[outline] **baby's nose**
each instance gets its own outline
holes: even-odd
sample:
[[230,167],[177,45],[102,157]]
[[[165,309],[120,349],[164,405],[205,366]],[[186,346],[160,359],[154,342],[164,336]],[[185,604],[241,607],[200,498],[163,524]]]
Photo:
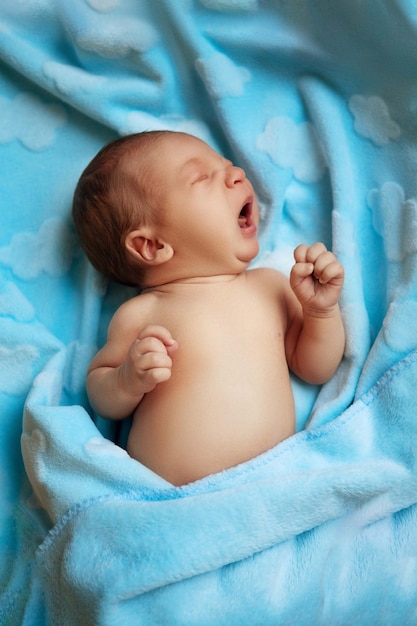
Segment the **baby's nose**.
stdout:
[[226,185],[229,187],[234,187],[235,185],[244,181],[246,177],[245,171],[241,168],[232,164],[227,166],[226,171]]

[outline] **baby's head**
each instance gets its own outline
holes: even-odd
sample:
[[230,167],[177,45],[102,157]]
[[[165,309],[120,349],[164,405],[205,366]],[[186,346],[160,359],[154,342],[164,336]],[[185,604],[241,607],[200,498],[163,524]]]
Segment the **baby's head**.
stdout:
[[125,246],[125,239],[132,228],[150,223],[158,223],[160,212],[153,197],[155,193],[147,164],[147,159],[149,152],[167,132],[155,131],[129,135],[116,140],[103,147],[84,170],[75,189],[72,212],[74,224],[84,250],[92,265],[108,279],[125,284],[137,286],[141,283],[143,269],[131,256]]
[[200,139],[183,133],[168,131],[153,131],[126,136],[107,145],[94,157],[81,176],[75,191],[73,203],[73,220],[82,245],[92,264],[108,279],[130,285],[145,287],[188,278],[238,273],[246,268],[258,252],[257,231],[259,213],[254,191],[243,170],[235,166]]

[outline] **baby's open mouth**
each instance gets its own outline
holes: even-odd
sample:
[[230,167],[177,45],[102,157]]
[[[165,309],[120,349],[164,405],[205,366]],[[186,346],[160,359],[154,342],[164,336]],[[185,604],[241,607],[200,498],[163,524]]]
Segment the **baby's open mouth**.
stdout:
[[239,227],[243,229],[248,227],[252,225],[252,201],[247,201],[244,205],[241,210],[238,219]]

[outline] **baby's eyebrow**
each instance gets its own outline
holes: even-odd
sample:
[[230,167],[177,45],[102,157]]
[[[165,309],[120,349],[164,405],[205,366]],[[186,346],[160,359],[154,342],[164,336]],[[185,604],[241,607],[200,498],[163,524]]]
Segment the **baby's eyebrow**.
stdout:
[[204,162],[201,158],[197,157],[192,157],[180,166],[179,170],[179,174],[185,177],[193,174],[197,170],[204,166]]
[[214,167],[214,164],[225,166],[226,165],[233,165],[232,162],[221,155],[214,152],[212,159],[208,157],[204,158],[196,156],[188,159],[179,167],[178,174],[185,179],[191,178],[202,171],[210,167]]

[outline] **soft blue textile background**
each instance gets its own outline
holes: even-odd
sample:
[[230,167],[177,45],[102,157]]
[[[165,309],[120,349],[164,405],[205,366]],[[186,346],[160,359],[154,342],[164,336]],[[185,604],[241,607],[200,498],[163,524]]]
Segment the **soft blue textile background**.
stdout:
[[[29,626],[89,624],[248,624],[417,624],[416,468],[417,226],[417,9],[414,0],[147,0],[0,0],[0,624]],[[121,443],[113,425],[89,418],[84,388],[85,366],[103,339],[111,313],[133,291],[102,282],[82,256],[70,220],[71,193],[81,171],[102,144],[121,134],[153,128],[185,130],[201,137],[245,168],[255,186],[262,206],[262,249],[257,263],[288,271],[294,245],[321,239],[334,249],[347,270],[342,305],[348,338],[345,358],[335,378],[321,390],[294,381],[299,433],[259,459],[177,491],[132,460],[110,441]]]

